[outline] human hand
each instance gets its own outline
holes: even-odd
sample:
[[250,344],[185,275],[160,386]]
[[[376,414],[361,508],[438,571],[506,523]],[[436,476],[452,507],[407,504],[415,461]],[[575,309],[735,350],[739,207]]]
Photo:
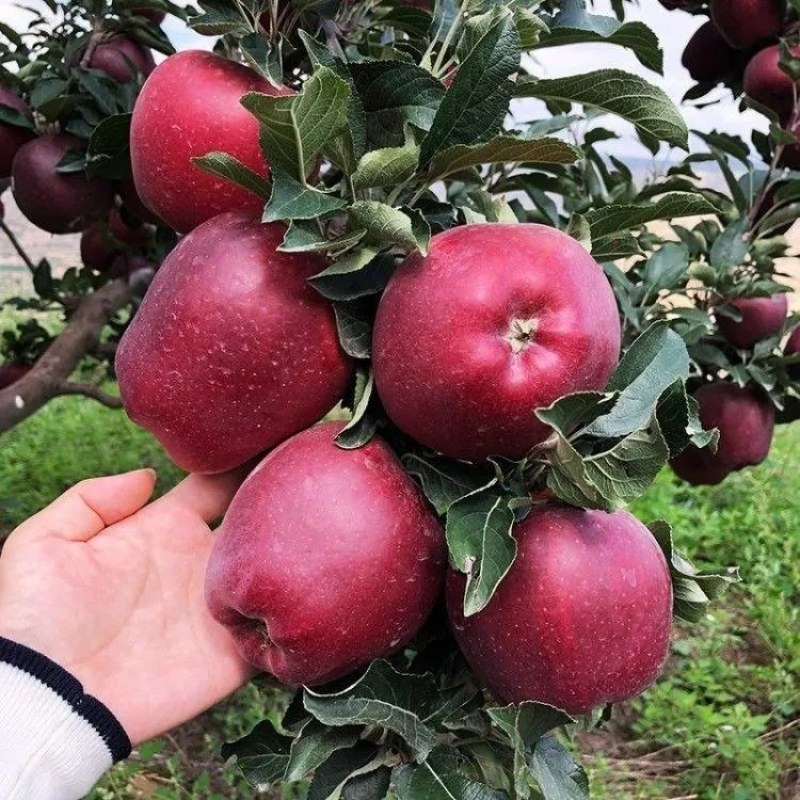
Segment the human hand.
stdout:
[[192,475],[160,499],[146,506],[154,487],[155,474],[149,469],[91,480],[77,484],[49,506],[19,526],[6,541],[0,560],[0,635],[45,654],[80,680],[86,693],[95,696],[114,713],[135,746],[198,715],[244,684],[250,673],[225,629],[213,620],[204,601],[204,577],[213,537],[208,523],[224,513],[241,480],[237,475],[209,476]]

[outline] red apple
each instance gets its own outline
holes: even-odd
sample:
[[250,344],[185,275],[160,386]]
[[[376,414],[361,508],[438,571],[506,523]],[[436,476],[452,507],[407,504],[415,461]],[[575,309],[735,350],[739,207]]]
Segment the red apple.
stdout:
[[433,237],[428,255],[412,254],[394,274],[379,305],[373,341],[373,365],[377,388],[389,417],[404,431],[424,445],[456,458],[479,459],[492,455],[522,458],[548,435],[549,429],[534,417],[534,411],[573,391],[603,389],[618,363],[621,333],[617,305],[603,270],[575,240],[554,228],[533,224],[477,224],[453,229]]
[[768,297],[740,298],[728,300],[726,304],[738,310],[742,316],[740,322],[718,313],[717,320],[720,333],[734,346],[745,349],[749,349],[759,342],[776,334],[781,330],[788,314],[788,302],[786,293],[778,293]]
[[225,151],[264,177],[268,169],[259,147],[259,122],[239,102],[247,92],[259,92],[273,96],[292,94],[290,89],[275,87],[249,68],[208,52],[187,50],[165,59],[146,82],[134,108],[131,130],[131,159],[136,189],[146,206],[177,231],[184,233],[222,212],[236,210],[260,212],[265,204],[260,197],[224,180],[205,173],[190,161],[214,151]]
[[419,629],[434,606],[443,583],[446,556],[443,530],[388,445],[378,438],[356,451],[339,449],[333,439],[342,426],[329,422],[294,436],[266,457],[240,488],[227,513],[210,558],[206,581],[206,597],[213,616],[231,631],[241,655],[254,666],[275,675],[282,683],[316,685],[344,676],[404,646]]
[[149,209],[143,203],[137,192],[133,179],[127,179],[119,183],[118,192],[124,208],[133,217],[145,223],[155,225],[163,225],[163,221]]
[[726,42],[712,22],[706,21],[693,35],[687,44],[682,56],[682,63],[693,80],[702,83],[716,83],[722,81],[734,72],[739,65],[739,53]]
[[55,168],[69,150],[84,149],[85,143],[73,136],[62,134],[42,136],[24,145],[18,152],[14,160],[12,171],[12,191],[19,209],[28,220],[43,230],[58,234],[82,231],[94,222],[106,217],[113,202],[113,189],[110,181],[98,178],[88,178],[84,172],[59,173]]
[[774,429],[775,414],[772,404],[762,392],[752,387],[742,388],[732,383],[719,381],[702,385],[694,394],[699,406],[699,416],[704,429],[718,428],[720,436],[717,452],[712,454],[707,448],[699,449],[691,445],[671,461],[672,468],[680,477],[692,484],[717,484],[731,472],[762,463],[769,453]]
[[777,37],[781,32],[787,11],[787,0],[710,0],[710,12],[712,20],[728,43],[736,49],[747,49]]
[[112,239],[105,224],[98,223],[85,230],[81,235],[80,246],[81,261],[87,267],[99,272],[105,272],[109,270],[120,251],[119,245]]
[[[13,159],[20,148],[25,144],[35,138],[35,134],[29,129],[8,123],[0,122],[0,178],[8,178],[11,174]],[[5,106],[26,116],[31,117],[31,111],[27,103],[9,89],[0,85],[0,106]]]
[[153,227],[139,223],[132,226],[125,219],[119,209],[113,207],[109,216],[108,227],[111,234],[121,243],[134,247],[141,247],[147,244],[153,237]]
[[[784,355],[788,356],[800,353],[800,324],[792,332],[787,341],[784,347]],[[792,381],[796,382],[800,382],[800,364],[788,366],[788,372]]]
[[312,289],[306,280],[325,266],[318,256],[277,252],[286,228],[279,224],[262,225],[250,214],[232,212],[216,217],[185,237],[167,257],[118,348],[116,368],[125,408],[132,419],[154,433],[178,465],[189,471],[212,473],[226,471],[249,460],[321,418],[342,397],[351,375],[351,365],[340,348],[332,306]]
[[87,64],[88,68],[99,70],[104,72],[117,82],[126,83],[135,78],[137,74],[148,76],[155,68],[155,63],[151,52],[137,42],[125,36],[115,36],[97,45]]
[[[760,50],[748,63],[744,73],[744,90],[746,95],[755,101],[773,110],[785,121],[791,116],[794,105],[794,82],[779,66],[780,51],[777,44]],[[793,48],[793,55],[800,55],[800,48]]]
[[31,369],[31,365],[23,364],[14,361],[10,361],[0,365],[0,391],[15,383],[27,374]]
[[535,509],[513,529],[518,548],[517,558],[486,608],[467,619],[463,613],[465,576],[450,568],[447,579],[447,605],[455,636],[463,653],[479,680],[501,703],[543,702],[577,715],[607,703],[622,701],[636,696],[656,680],[667,658],[672,618],[672,585],[664,553],[648,529],[627,511],[609,513],[550,504]]

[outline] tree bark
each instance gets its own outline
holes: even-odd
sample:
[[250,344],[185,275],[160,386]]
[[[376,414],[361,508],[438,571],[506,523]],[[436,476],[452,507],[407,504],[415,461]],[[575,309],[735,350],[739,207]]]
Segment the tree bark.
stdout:
[[[63,330],[25,376],[10,386],[0,391],[0,433],[7,431],[36,412],[51,399],[62,394],[75,394],[75,384],[69,384],[68,379],[86,353],[96,347],[103,329],[116,313],[129,302],[131,295],[126,280],[116,279],[83,298]],[[80,392],[99,401],[101,393],[106,398],[98,389]]]

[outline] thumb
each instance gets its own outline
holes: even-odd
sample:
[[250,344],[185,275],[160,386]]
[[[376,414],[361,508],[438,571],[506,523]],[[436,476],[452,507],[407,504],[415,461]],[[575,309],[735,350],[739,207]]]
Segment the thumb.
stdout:
[[41,538],[52,537],[79,542],[86,542],[107,527],[123,520],[142,508],[146,504],[154,489],[156,474],[152,469],[142,469],[117,475],[88,479],[75,485],[47,507],[21,524],[14,533],[15,537]]

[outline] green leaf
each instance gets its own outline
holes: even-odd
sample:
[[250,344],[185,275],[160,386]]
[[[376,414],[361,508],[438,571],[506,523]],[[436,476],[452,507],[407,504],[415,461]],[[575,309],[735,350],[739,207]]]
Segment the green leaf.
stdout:
[[471,145],[456,145],[440,152],[435,156],[429,166],[428,170],[432,182],[471,167],[487,164],[515,162],[524,163],[548,163],[567,164],[572,163],[581,157],[580,151],[568,143],[555,139],[525,139],[510,135],[500,135],[483,144]]
[[420,249],[425,254],[430,233],[428,229],[428,236],[418,239],[411,217],[402,210],[377,201],[356,201],[348,208],[349,228],[355,231],[365,231],[362,240],[366,246],[378,250],[400,247],[406,250]]
[[235,755],[238,765],[249,782],[258,789],[267,788],[283,778],[290,759],[290,750],[292,739],[278,733],[270,721],[263,721],[256,726],[251,733],[232,743],[223,744],[221,757],[226,760]]
[[373,248],[361,248],[336,261],[319,274],[311,277],[309,281],[320,294],[331,300],[352,300],[378,293],[385,287],[396,266],[395,259],[388,255],[379,255]]
[[588,43],[604,43],[622,46],[631,50],[639,61],[646,67],[659,73],[663,73],[663,54],[657,37],[649,27],[638,21],[622,23],[612,17],[588,14],[581,2],[564,2],[556,16],[551,20],[546,20],[549,26],[549,33],[540,38],[537,49],[571,44]]
[[293,782],[300,781],[324,762],[337,750],[350,748],[358,742],[362,729],[357,726],[350,726],[334,728],[327,727],[312,719],[303,728],[291,745],[289,758],[283,780]]
[[404,146],[398,147],[378,149],[367,153],[360,159],[356,170],[352,176],[353,187],[357,190],[374,187],[393,186],[405,180],[414,174],[419,160],[419,146],[411,142],[407,142]]
[[241,187],[265,199],[269,196],[268,181],[232,156],[223,152],[212,152],[200,157],[191,158],[192,162],[204,171]]
[[424,456],[414,453],[407,453],[401,459],[407,472],[418,478],[426,497],[439,515],[443,515],[456,501],[495,484],[497,479],[494,469],[487,463],[470,463],[434,456]]
[[375,770],[354,776],[342,787],[341,800],[383,800],[389,791],[391,778],[391,770],[386,766],[381,766]]
[[330,755],[326,761],[317,769],[305,800],[326,800],[337,796],[337,790],[350,776],[367,766],[376,756],[379,752],[379,746],[362,741],[347,749],[338,750]]
[[554,79],[526,79],[516,82],[515,97],[536,97],[546,101],[575,103],[612,113],[634,124],[640,134],[688,150],[688,129],[677,109],[664,91],[639,77],[616,69],[605,69],[574,76]]
[[243,36],[252,32],[252,27],[242,14],[237,5],[221,0],[201,0],[199,4],[203,11],[201,15],[190,17],[188,25],[199,34],[210,36],[222,36],[228,34]]
[[490,489],[468,496],[452,504],[447,511],[446,534],[451,564],[459,571],[467,575],[463,613],[467,617],[479,612],[487,606],[500,583],[511,567],[516,555],[516,542],[512,534],[514,515],[509,507],[508,498],[499,496]]
[[333,213],[347,204],[344,199],[322,192],[296,180],[281,169],[274,168],[272,176],[271,192],[262,221],[269,222],[292,220],[304,220],[313,219]]
[[287,227],[283,241],[277,249],[283,252],[324,252],[350,248],[358,244],[364,236],[364,231],[358,231],[332,239],[328,239],[315,218],[314,220],[292,220]]
[[132,113],[109,116],[102,120],[93,131],[87,150],[87,161],[86,172],[89,177],[103,177],[121,179],[129,177],[130,173],[130,128]]
[[469,145],[486,140],[499,131],[507,112],[513,89],[509,77],[519,69],[520,57],[519,37],[509,9],[499,7],[496,12],[494,22],[474,45],[466,58],[462,59],[454,79],[441,103],[428,133],[421,143],[420,163],[426,166],[439,152],[456,145]]
[[371,316],[371,308],[357,301],[343,301],[334,303],[334,308],[339,339],[343,349],[351,358],[362,359],[370,358],[372,333]]
[[441,746],[436,748],[422,764],[408,764],[394,768],[393,774],[393,784],[399,800],[507,800],[507,794],[470,778],[462,771],[462,764],[457,750],[451,747]]
[[404,146],[406,125],[410,124],[425,132],[431,127],[439,104],[445,92],[443,85],[425,69],[398,61],[376,61],[374,62],[354,63],[349,66],[355,88],[363,106],[367,139],[371,149]]
[[748,217],[744,216],[725,228],[715,240],[709,254],[709,262],[711,266],[718,269],[728,267],[739,267],[745,259],[749,248],[749,243],[744,237],[749,229],[750,221]]
[[558,727],[574,723],[575,719],[562,711],[549,705],[533,702],[525,702],[511,706],[488,708],[486,713],[508,738],[514,749],[514,781],[516,794],[522,798],[529,798],[531,794],[528,763],[533,749],[541,738]]
[[642,275],[643,290],[655,301],[657,291],[673,289],[685,277],[689,262],[689,251],[687,245],[670,242],[666,242],[647,259]]
[[696,569],[689,559],[673,547],[672,532],[670,525],[662,520],[647,526],[661,547],[669,565],[673,586],[673,613],[675,617],[691,622],[698,622],[704,617],[710,601],[716,598],[732,584],[740,582],[739,569],[732,566],[721,572],[700,571]]
[[434,729],[427,724],[440,708],[443,696],[429,675],[414,675],[398,672],[387,661],[373,661],[362,677],[347,689],[331,694],[320,694],[306,687],[303,700],[305,708],[323,724],[333,726],[350,726],[356,724],[380,726],[399,735],[413,751],[418,759],[425,759],[434,747],[436,735]]
[[552,735],[540,740],[535,746],[530,761],[530,769],[537,782],[545,800],[590,800],[589,782],[585,770]]
[[674,218],[689,216],[701,216],[715,213],[715,208],[704,198],[698,195],[685,192],[673,192],[663,195],[657,202],[647,205],[615,205],[588,211],[585,215],[591,227],[593,240],[619,232],[625,232],[633,228],[657,220],[670,220]]
[[683,338],[670,329],[668,321],[658,321],[638,337],[625,354],[609,384],[609,391],[620,391],[612,410],[596,419],[584,430],[586,434],[603,438],[622,437],[645,426],[655,413],[658,399],[676,380],[687,380],[691,363]]
[[371,370],[367,373],[363,370],[359,370],[357,377],[356,395],[354,400],[352,417],[336,436],[336,445],[343,449],[356,449],[367,443],[373,436],[377,428],[377,419],[369,414],[369,406],[373,397],[374,385],[374,377]]

